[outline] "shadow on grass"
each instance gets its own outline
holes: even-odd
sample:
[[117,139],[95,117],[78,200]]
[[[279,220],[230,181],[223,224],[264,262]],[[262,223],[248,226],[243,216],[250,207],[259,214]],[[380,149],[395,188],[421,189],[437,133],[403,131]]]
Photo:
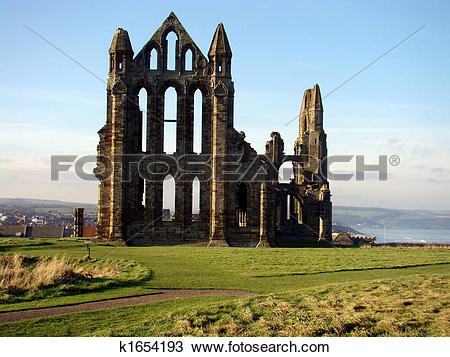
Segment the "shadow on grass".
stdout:
[[279,241],[281,242],[276,242],[276,248],[345,248],[352,249],[359,248],[359,246],[357,245],[339,245],[333,244],[327,241],[313,242],[285,242]]
[[48,242],[24,242],[24,244],[16,244],[18,243],[10,244],[3,244],[6,242],[2,242],[2,245],[0,245],[0,252],[6,251],[5,252],[15,249],[20,248],[30,247],[34,247],[49,246],[54,245],[54,243]]
[[364,268],[356,268],[342,269],[326,271],[317,272],[313,272],[307,273],[309,272],[293,273],[280,274],[266,275],[254,275],[251,277],[258,278],[270,278],[277,277],[294,276],[315,275],[331,273],[348,272],[365,271],[380,270],[399,269],[403,269],[419,267],[431,266],[446,265],[450,265],[450,263],[446,262],[439,262],[441,263],[417,264],[397,266],[378,267]]

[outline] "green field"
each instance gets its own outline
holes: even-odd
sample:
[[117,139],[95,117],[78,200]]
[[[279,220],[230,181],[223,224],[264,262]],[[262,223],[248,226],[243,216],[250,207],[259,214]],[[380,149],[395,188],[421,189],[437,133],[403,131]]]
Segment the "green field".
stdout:
[[[404,249],[312,248],[280,249],[178,247],[116,247],[95,245],[92,254],[95,259],[125,260],[135,262],[152,272],[145,278],[108,288],[45,299],[0,304],[0,311],[5,311],[70,304],[126,296],[148,294],[160,288],[209,289],[240,289],[260,294],[255,297],[193,297],[147,304],[0,324],[0,335],[9,336],[202,335],[286,335],[357,335],[364,336],[387,335],[404,336],[433,335],[438,336],[449,335],[449,303],[450,249]],[[60,242],[44,238],[36,244],[27,245],[23,239],[8,239],[8,244],[1,245],[2,253],[15,253],[31,256],[65,255],[79,258],[86,255],[85,248],[81,242]]]

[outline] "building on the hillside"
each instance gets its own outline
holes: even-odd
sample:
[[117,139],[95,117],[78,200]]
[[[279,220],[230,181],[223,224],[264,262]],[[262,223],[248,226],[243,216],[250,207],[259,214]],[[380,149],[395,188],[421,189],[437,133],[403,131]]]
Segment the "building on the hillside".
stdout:
[[26,235],[27,229],[27,225],[0,225],[0,237],[25,237]]
[[332,235],[332,243],[335,245],[349,245],[347,246],[355,245],[354,241],[351,238],[348,233],[342,232],[333,232]]

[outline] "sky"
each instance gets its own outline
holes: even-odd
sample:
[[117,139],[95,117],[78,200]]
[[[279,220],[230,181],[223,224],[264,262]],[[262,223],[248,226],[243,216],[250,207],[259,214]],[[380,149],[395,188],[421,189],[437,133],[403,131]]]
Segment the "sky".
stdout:
[[[280,132],[284,140],[286,153],[292,153],[298,130],[297,116],[304,90],[318,83],[324,98],[324,127],[327,134],[329,155],[364,155],[366,164],[376,164],[380,155],[399,155],[400,165],[388,167],[388,181],[379,181],[376,175],[368,175],[364,181],[331,181],[333,205],[450,210],[450,65],[450,2],[446,1],[255,1],[76,1],[46,1],[0,0],[0,19],[3,30],[2,36],[0,78],[0,197],[23,197],[96,203],[98,181],[82,181],[71,171],[62,173],[58,181],[50,181],[50,155],[96,155],[97,132],[105,123],[108,51],[115,28],[122,27],[128,31],[136,55],[172,10],[205,55],[218,22],[224,24],[233,52],[232,74],[235,85],[235,128],[246,132],[246,138],[259,153],[264,153],[264,145],[273,130]],[[334,172],[355,172],[355,159],[348,163],[331,166]],[[65,52],[71,59],[61,53],[55,47]]]

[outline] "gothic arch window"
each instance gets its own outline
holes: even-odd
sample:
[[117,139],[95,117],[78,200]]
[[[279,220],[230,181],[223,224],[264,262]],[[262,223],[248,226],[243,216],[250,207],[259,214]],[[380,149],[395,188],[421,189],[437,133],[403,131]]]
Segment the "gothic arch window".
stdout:
[[175,203],[175,181],[172,175],[168,174],[165,178],[163,182],[163,208],[162,215],[163,221],[170,221],[176,212]]
[[176,68],[176,46],[178,38],[177,34],[173,31],[170,31],[166,36],[166,45],[167,43],[166,52],[166,61],[167,65],[166,69],[169,70],[175,70]]
[[198,178],[199,177],[195,177],[192,183],[192,221],[197,221],[199,220],[200,202],[200,182]]
[[[142,120],[140,131],[141,151],[145,153],[147,150],[147,134],[148,124],[147,107],[148,93],[146,89],[142,88],[138,94],[138,99],[139,109]],[[141,187],[140,189],[142,193],[142,206],[146,208],[146,183],[145,179],[140,178],[140,183]]]
[[185,71],[192,71],[193,69],[193,53],[191,49],[190,48],[185,52],[184,61],[184,67]]
[[147,133],[148,121],[147,110],[147,106],[148,94],[146,89],[142,88],[139,92],[138,97],[139,109],[141,113],[142,121],[141,132],[140,130],[141,138],[141,148],[142,152],[146,152],[147,150],[147,137],[148,137]]
[[286,206],[286,220],[289,221],[292,219],[291,214],[291,208],[292,210],[291,203],[292,203],[291,196],[290,194],[287,195]]
[[247,203],[248,199],[247,186],[245,183],[240,183],[238,187],[238,195],[237,199],[238,203],[238,221],[239,227],[246,227],[247,225]]
[[142,200],[141,204],[145,209],[146,205],[146,180],[142,178],[139,178],[140,183],[138,184],[142,185]]
[[173,154],[176,150],[176,144],[177,108],[177,93],[174,87],[170,87],[166,89],[164,97],[164,122],[163,151],[167,154]]
[[157,49],[155,48],[153,48],[150,52],[150,69],[153,70],[157,70],[158,68],[158,54],[159,54]]
[[292,161],[284,161],[282,165],[280,167],[278,171],[278,181],[281,183],[290,183],[293,178],[294,173],[293,170],[293,166]]
[[193,151],[196,153],[202,153],[202,122],[203,110],[203,95],[200,89],[197,89],[194,94],[194,113],[193,118],[194,122],[193,129]]

